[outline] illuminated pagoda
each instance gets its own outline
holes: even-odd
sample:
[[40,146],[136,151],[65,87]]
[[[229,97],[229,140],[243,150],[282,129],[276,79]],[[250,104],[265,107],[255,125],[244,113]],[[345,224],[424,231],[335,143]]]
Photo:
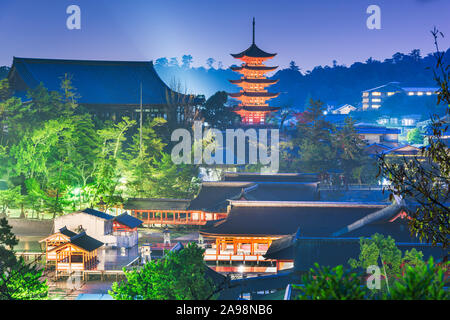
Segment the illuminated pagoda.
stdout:
[[241,79],[235,80],[230,80],[230,82],[241,87],[241,91],[237,93],[229,93],[229,96],[240,101],[240,103],[233,111],[241,116],[243,124],[250,125],[265,125],[266,117],[270,112],[276,111],[280,108],[270,107],[267,101],[278,96],[278,93],[270,93],[267,89],[270,85],[274,84],[279,80],[274,80],[268,79],[265,75],[266,73],[277,69],[277,67],[272,67],[264,65],[265,61],[274,57],[276,54],[267,53],[256,46],[255,41],[255,20],[253,17],[253,41],[251,46],[246,50],[238,54],[230,54],[235,58],[244,62],[240,67],[231,67],[231,70],[241,73],[242,75]]

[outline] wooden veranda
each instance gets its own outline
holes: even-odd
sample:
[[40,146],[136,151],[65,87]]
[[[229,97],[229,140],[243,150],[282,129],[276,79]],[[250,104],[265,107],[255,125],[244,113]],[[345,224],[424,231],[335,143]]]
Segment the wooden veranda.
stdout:
[[147,225],[152,225],[156,224],[165,225],[205,225],[209,221],[217,220],[222,219],[227,217],[227,213],[213,213],[200,211],[180,210],[131,210],[131,215],[143,221]]

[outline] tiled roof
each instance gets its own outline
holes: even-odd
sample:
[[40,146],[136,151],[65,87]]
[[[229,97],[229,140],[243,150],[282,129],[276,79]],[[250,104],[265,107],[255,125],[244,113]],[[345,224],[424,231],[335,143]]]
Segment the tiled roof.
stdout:
[[84,232],[82,232],[78,234],[72,237],[71,236],[70,242],[82,249],[87,250],[85,251],[91,252],[99,248],[99,247],[103,246],[104,243],[93,238],[89,236]]
[[275,56],[276,56],[276,54],[268,53],[260,49],[257,45],[253,43],[249,48],[242,52],[237,54],[230,54],[235,58],[249,57],[266,58],[271,58]]
[[20,95],[25,91],[42,83],[48,90],[61,91],[61,81],[66,74],[71,78],[72,84],[79,96],[77,100],[81,104],[92,104],[103,105],[107,104],[139,105],[140,86],[142,82],[142,97],[144,105],[162,105],[167,104],[167,97],[168,93],[181,103],[188,103],[193,97],[174,92],[162,81],[156,72],[152,62],[71,60],[41,59],[20,58],[14,57],[13,63],[9,77],[13,82],[22,80],[26,87],[15,94]]
[[330,236],[333,232],[386,206],[386,204],[356,203],[300,202],[271,202],[251,201],[247,202],[231,201],[232,207],[227,218],[207,228],[202,229],[201,233],[212,236],[217,235],[252,236],[280,236],[292,234],[300,227],[303,236]]
[[85,209],[80,212],[83,212],[90,215],[95,216],[102,219],[109,220],[114,219],[114,216],[108,214],[94,209],[88,208]]
[[143,221],[132,216],[127,214],[128,213],[124,213],[114,218],[114,221],[116,221],[121,224],[133,229],[142,225]]

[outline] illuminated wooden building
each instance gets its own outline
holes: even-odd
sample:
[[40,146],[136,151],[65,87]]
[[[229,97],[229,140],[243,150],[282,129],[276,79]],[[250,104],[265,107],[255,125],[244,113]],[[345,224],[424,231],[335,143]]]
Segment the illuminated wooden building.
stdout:
[[97,254],[100,247],[104,245],[104,243],[87,235],[84,231],[77,234],[68,230],[64,227],[59,230],[59,231],[40,241],[46,243],[46,251],[47,263],[55,261],[55,266],[56,278],[61,273],[70,274],[76,271],[82,272],[87,270],[91,270],[95,269],[98,263]]
[[58,247],[63,244],[70,242],[70,238],[76,235],[76,233],[69,230],[68,230],[66,226],[64,226],[64,227],[60,229],[55,233],[51,235],[46,238],[39,241],[41,243],[45,242],[46,246],[46,260],[47,262],[56,260],[56,252],[51,250]]
[[59,217],[54,220],[54,229],[57,230],[65,226],[71,230],[84,230],[88,234],[103,242],[106,246],[132,248],[138,244],[138,234],[137,229],[143,222],[140,220],[125,213],[118,216],[113,216],[101,211],[87,208],[83,210],[64,215]]
[[305,201],[230,201],[228,218],[207,224],[200,232],[205,239],[212,241],[211,248],[207,248],[205,254],[205,261],[228,262],[240,262],[244,263],[251,262],[276,261],[264,256],[266,252],[273,242],[283,237],[294,233],[300,228],[304,236],[330,236],[334,231],[385,207],[387,204],[372,203],[330,202]]
[[237,54],[232,54],[233,57],[242,61],[242,65],[238,67],[231,67],[232,70],[242,74],[241,79],[235,80],[230,80],[230,82],[241,87],[241,91],[237,93],[229,93],[229,96],[240,101],[240,103],[233,111],[240,115],[242,119],[242,123],[246,125],[264,125],[268,114],[280,108],[270,107],[267,101],[278,96],[280,94],[270,92],[266,89],[271,85],[274,84],[279,80],[273,80],[269,79],[264,75],[268,72],[273,71],[278,67],[272,67],[264,65],[265,61],[274,57],[276,54],[267,53],[255,45],[255,21],[253,18],[253,41],[251,46],[246,50]]
[[254,173],[225,173],[224,181],[210,182],[203,182],[199,193],[193,200],[179,199],[129,199],[124,208],[140,219],[146,224],[167,225],[205,225],[211,221],[227,218],[228,200],[275,201],[319,201],[318,182],[317,174],[295,174],[289,173],[269,175]]

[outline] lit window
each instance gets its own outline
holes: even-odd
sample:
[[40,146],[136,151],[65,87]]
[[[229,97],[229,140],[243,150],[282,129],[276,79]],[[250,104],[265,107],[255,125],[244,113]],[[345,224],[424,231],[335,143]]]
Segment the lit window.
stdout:
[[372,92],[372,96],[381,96],[381,92]]
[[373,104],[372,107],[372,108],[377,109],[381,106],[377,104]]
[[414,92],[408,92],[409,97],[410,96],[414,95]]
[[369,93],[367,92],[363,92],[363,96],[362,94],[363,97],[368,97],[369,95]]
[[363,101],[363,103],[368,103],[369,101],[369,99],[368,98],[364,98]]
[[417,92],[418,97],[419,96],[421,96],[425,93],[421,92]]
[[369,106],[368,104],[363,104],[363,109],[367,109]]
[[387,95],[390,96],[395,94],[395,92],[388,92]]
[[381,102],[381,99],[379,98],[374,98],[373,97],[372,102]]
[[428,96],[432,95],[432,92],[426,92],[426,95],[430,95]]

